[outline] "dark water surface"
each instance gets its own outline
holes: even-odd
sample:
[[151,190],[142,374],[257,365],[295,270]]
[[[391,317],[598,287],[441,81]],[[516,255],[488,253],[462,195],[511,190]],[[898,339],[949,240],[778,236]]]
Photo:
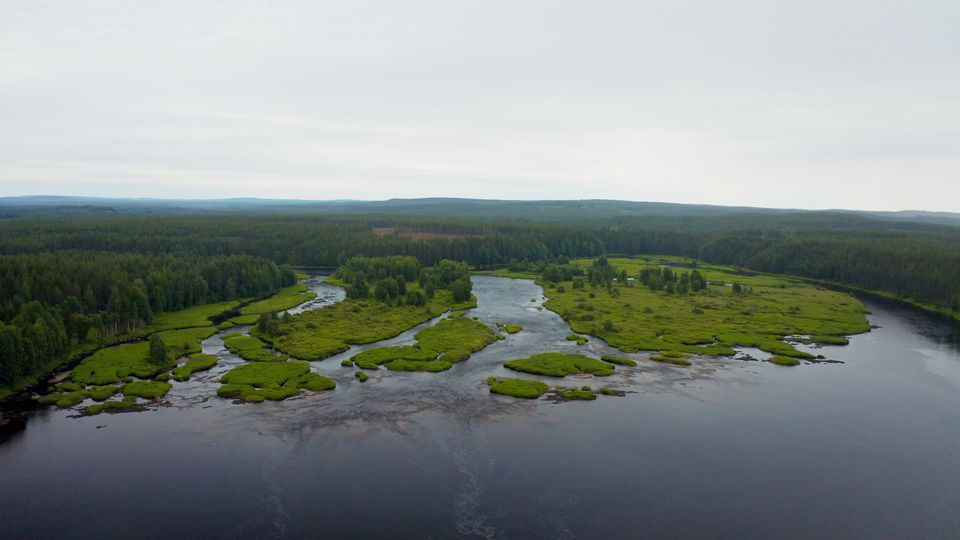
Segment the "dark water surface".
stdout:
[[[630,538],[648,536],[747,537],[956,537],[960,530],[960,351],[950,326],[911,311],[871,304],[874,332],[853,337],[848,347],[827,347],[818,352],[843,363],[787,367],[737,360],[698,360],[691,369],[644,362],[603,380],[566,378],[566,384],[606,385],[629,391],[625,398],[602,396],[594,402],[527,401],[489,394],[484,381],[489,375],[518,376],[502,368],[502,361],[549,350],[601,352],[607,347],[597,340],[582,348],[564,340],[570,329],[557,315],[539,307],[543,292],[530,281],[475,277],[479,307],[470,313],[487,322],[522,323],[524,329],[440,374],[378,372],[362,385],[339,362],[359,349],[313,364],[315,370],[337,379],[337,390],[276,402],[237,404],[214,396],[219,374],[243,361],[223,350],[219,334],[204,342],[204,350],[224,359],[216,369],[175,387],[161,405],[140,413],[72,417],[76,412],[44,409],[31,417],[26,430],[0,445],[0,538],[129,538],[133,537],[284,538]],[[331,302],[339,298],[334,287],[313,283]],[[412,330],[388,342],[412,344]]]

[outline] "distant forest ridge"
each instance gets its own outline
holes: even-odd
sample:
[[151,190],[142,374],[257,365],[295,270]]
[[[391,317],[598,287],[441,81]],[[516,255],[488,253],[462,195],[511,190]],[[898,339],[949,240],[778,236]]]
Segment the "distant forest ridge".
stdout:
[[895,212],[876,211],[779,209],[756,207],[592,199],[582,200],[504,200],[457,198],[427,198],[393,199],[381,201],[235,198],[217,199],[172,199],[51,196],[20,196],[16,197],[0,197],[0,217],[18,217],[28,214],[57,212],[62,213],[146,213],[151,214],[197,212],[239,212],[341,215],[372,214],[442,217],[468,217],[526,221],[613,221],[633,218],[730,215],[735,214],[837,214],[857,216],[867,219],[954,225],[960,225],[960,213],[907,210]]

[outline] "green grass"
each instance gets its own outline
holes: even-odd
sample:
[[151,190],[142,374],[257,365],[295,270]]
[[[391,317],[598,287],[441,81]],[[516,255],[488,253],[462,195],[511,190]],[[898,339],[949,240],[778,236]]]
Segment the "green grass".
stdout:
[[560,395],[561,398],[569,400],[594,400],[598,397],[593,391],[588,390],[576,389],[561,392]]
[[272,362],[270,363],[252,363],[239,366],[224,374],[221,378],[221,382],[227,384],[238,384],[264,387],[274,384],[279,386],[291,379],[307,374],[310,366],[305,362]]
[[638,364],[633,360],[626,358],[614,356],[605,355],[601,357],[601,360],[610,363],[627,366],[634,367]]
[[245,322],[240,324],[250,324],[256,321],[256,316],[262,313],[267,313],[283,311],[292,308],[312,299],[316,298],[317,294],[309,289],[305,283],[298,283],[292,286],[284,288],[279,291],[274,295],[266,299],[257,301],[240,308],[240,312],[242,316],[255,316],[250,323]]
[[793,366],[800,365],[800,361],[793,357],[783,356],[773,356],[767,360],[768,362],[779,365],[784,366]]
[[293,379],[284,384],[289,385],[295,385],[299,388],[311,391],[322,391],[334,389],[336,385],[334,381],[327,377],[312,372]]
[[[859,301],[849,295],[816,287],[788,277],[761,275],[742,275],[732,268],[702,264],[697,268],[709,282],[738,283],[752,288],[751,294],[733,294],[732,287],[712,285],[700,292],[682,295],[650,290],[637,281],[630,287],[615,285],[617,296],[599,288],[574,289],[571,282],[564,283],[564,290],[545,289],[549,299],[544,305],[567,320],[575,332],[598,336],[619,349],[629,352],[645,351],[680,352],[711,356],[734,355],[733,347],[756,347],[776,355],[806,358],[813,356],[784,342],[787,335],[841,336],[869,331],[865,308]],[[680,258],[648,257],[632,259],[613,258],[609,261],[619,270],[626,270],[630,276],[638,276],[641,269],[657,267],[662,263],[679,263]],[[584,268],[593,261],[582,259],[571,262]]]
[[688,366],[692,365],[692,362],[682,357],[670,356],[662,354],[656,354],[649,357],[650,360],[665,363],[669,363],[680,366]]
[[42,404],[52,404],[62,408],[72,407],[82,402],[89,396],[89,392],[82,388],[81,390],[51,393],[41,397],[38,401]]
[[849,339],[843,336],[808,336],[810,337],[796,338],[796,342],[823,345],[828,345],[845,346],[849,344]]
[[405,371],[412,372],[416,371],[425,372],[437,372],[444,371],[451,368],[452,364],[444,360],[427,361],[409,360],[402,359],[389,362],[383,365],[392,371]]
[[341,366],[344,367],[351,367],[354,365],[353,361],[349,359],[346,359],[341,361]]
[[584,356],[552,352],[534,355],[526,358],[506,362],[504,366],[513,370],[542,375],[557,377],[562,377],[573,374],[588,373],[597,376],[610,376],[614,371],[614,367],[602,361]]
[[438,359],[438,361],[449,362],[447,363],[454,364],[467,359],[472,355],[470,351],[458,349],[454,349],[442,353]]
[[359,353],[351,358],[355,365],[363,369],[378,369],[381,364],[393,371],[414,371],[437,372],[449,369],[453,364],[467,359],[474,352],[482,349],[498,339],[498,335],[486,325],[475,320],[460,317],[444,319],[431,327],[423,329],[415,335],[417,342],[415,346],[403,346],[376,348]]
[[118,401],[108,401],[91,405],[85,409],[86,414],[93,415],[108,411],[114,411],[118,412],[122,411],[137,410],[143,408],[135,402],[135,398],[132,396],[128,396]]
[[[439,316],[449,309],[461,309],[474,306],[476,302],[475,296],[465,303],[454,303],[450,292],[441,289],[423,306],[393,306],[371,299],[347,299],[338,303],[295,315],[292,322],[281,324],[283,335],[266,336],[253,329],[252,333],[264,340],[272,342],[276,348],[293,357],[306,360],[319,360],[347,350],[349,346],[372,343],[393,337],[417,325]],[[410,289],[415,289],[416,285],[410,285]]]
[[522,326],[518,324],[507,324],[498,322],[497,327],[505,331],[509,334],[514,334],[518,333],[523,330]]
[[575,341],[579,345],[584,345],[588,342],[588,338],[575,334],[568,334],[565,339],[569,341]]
[[118,386],[110,385],[106,385],[104,386],[96,386],[92,387],[87,390],[88,396],[94,400],[100,402],[107,400],[121,390]]
[[488,381],[490,388],[490,392],[519,398],[532,399],[537,399],[549,389],[549,385],[541,381],[521,379],[500,379],[498,380]]
[[239,398],[249,402],[261,402],[265,400],[280,400],[297,395],[301,389],[320,391],[333,389],[336,385],[333,380],[310,371],[307,362],[278,362],[245,364],[233,369],[221,377],[222,386],[218,390],[218,396]]
[[148,344],[144,342],[115,346],[99,350],[76,366],[69,377],[74,382],[85,385],[104,385],[117,383],[129,376],[134,376],[145,379],[150,378],[174,365],[172,361],[162,367],[152,364],[147,360],[148,350]]
[[168,356],[171,360],[185,356],[201,352],[201,342],[217,332],[219,328],[212,326],[190,328],[160,332],[158,335],[167,346],[168,352]]
[[427,362],[435,360],[439,354],[437,351],[427,350],[412,346],[395,346],[391,347],[386,347],[370,349],[354,355],[351,359],[356,366],[365,369],[379,369],[379,366],[391,362],[402,360],[406,361]]
[[432,327],[423,329],[415,335],[418,347],[443,353],[455,351],[458,357],[465,351],[469,354],[480,350],[497,340],[497,334],[490,329],[487,325],[475,320],[463,318],[441,320]]
[[281,362],[287,359],[285,356],[277,355],[267,348],[265,343],[259,339],[253,336],[237,334],[233,334],[224,338],[224,346],[231,352],[238,355],[245,360],[255,362]]
[[147,334],[161,331],[194,327],[209,326],[213,324],[210,319],[226,312],[241,304],[243,300],[233,300],[224,302],[200,305],[177,311],[161,313],[155,316],[145,330]]
[[369,376],[365,372],[361,371],[356,371],[355,373],[355,377],[361,381],[359,382],[365,382],[368,380]]
[[153,399],[165,396],[171,387],[170,383],[154,381],[135,381],[122,386],[122,391],[125,396],[139,397]]
[[217,357],[201,353],[191,355],[186,363],[173,369],[171,373],[173,379],[177,381],[187,381],[193,373],[200,371],[208,370],[215,366],[218,361]]

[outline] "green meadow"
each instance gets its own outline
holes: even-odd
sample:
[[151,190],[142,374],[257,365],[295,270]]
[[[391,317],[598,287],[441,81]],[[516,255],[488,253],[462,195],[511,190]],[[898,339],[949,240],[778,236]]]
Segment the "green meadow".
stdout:
[[541,375],[556,377],[563,377],[567,375],[582,374],[591,374],[595,376],[608,376],[613,374],[614,366],[600,360],[580,355],[566,354],[555,352],[550,352],[533,355],[529,357],[506,362],[504,366],[512,370]]
[[419,331],[415,336],[417,343],[413,346],[382,347],[361,352],[350,359],[358,367],[365,369],[378,369],[382,365],[393,371],[420,371],[435,372],[447,370],[454,364],[467,359],[472,353],[480,350],[501,338],[485,324],[471,319],[458,317],[445,319],[432,326]]
[[304,360],[319,360],[347,350],[349,346],[372,343],[393,337],[417,325],[428,321],[451,309],[461,309],[474,306],[476,301],[475,297],[466,303],[454,303],[450,291],[438,289],[433,297],[423,306],[403,305],[391,305],[371,298],[347,299],[339,303],[295,315],[288,321],[281,321],[279,335],[271,336],[255,328],[251,333],[273,344],[275,348],[293,357]]
[[309,289],[306,283],[298,283],[292,286],[284,288],[271,297],[245,305],[240,310],[240,315],[229,320],[235,324],[255,324],[259,314],[283,311],[290,309],[315,298],[317,294]]
[[[681,353],[688,355],[728,356],[736,353],[731,347],[755,347],[775,355],[801,359],[813,358],[811,354],[798,350],[787,342],[791,340],[830,344],[847,343],[844,336],[868,331],[867,310],[858,300],[846,294],[807,284],[789,277],[742,274],[734,269],[712,265],[699,265],[697,269],[709,284],[701,291],[679,294],[650,289],[637,280],[623,282],[617,278],[609,288],[593,287],[588,283],[576,288],[574,282],[545,283],[546,307],[562,316],[576,332],[601,337],[610,344],[626,352],[650,351],[657,353],[650,359],[684,365],[690,362]],[[689,262],[678,258],[653,257],[608,260],[615,269],[635,278],[644,269]],[[586,270],[594,261],[582,259],[571,262]],[[673,268],[676,273],[690,272],[693,268]]]
[[289,362],[264,362],[241,365],[224,374],[221,378],[222,385],[217,392],[220,397],[237,398],[250,402],[261,402],[265,400],[282,400],[299,394],[301,389],[312,391],[321,391],[333,389],[336,385],[333,380],[310,371],[308,363],[295,361]]
[[238,355],[245,360],[255,362],[279,362],[284,361],[288,358],[284,356],[274,354],[263,341],[253,336],[237,334],[233,334],[224,338],[223,342],[226,348],[231,352]]

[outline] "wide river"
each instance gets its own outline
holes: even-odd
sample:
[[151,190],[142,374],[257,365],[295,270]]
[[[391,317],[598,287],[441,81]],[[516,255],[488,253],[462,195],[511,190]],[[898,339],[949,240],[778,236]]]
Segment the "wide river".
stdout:
[[[566,384],[603,384],[628,391],[625,397],[600,396],[595,402],[528,401],[488,394],[487,376],[518,376],[502,367],[503,361],[539,352],[580,350],[593,355],[605,348],[599,341],[580,347],[564,339],[570,329],[556,314],[541,308],[542,290],[530,280],[474,277],[479,306],[469,314],[491,324],[499,321],[522,324],[524,329],[440,374],[379,372],[362,385],[339,361],[360,349],[314,363],[314,370],[337,379],[336,390],[275,402],[244,404],[215,397],[218,376],[241,360],[224,350],[219,333],[203,343],[204,350],[223,359],[216,369],[175,385],[162,403],[144,412],[77,417],[76,412],[44,408],[31,415],[26,429],[0,444],[0,538],[625,538],[679,536],[714,537],[960,537],[960,351],[954,327],[909,310],[870,303],[873,332],[852,337],[849,347],[824,347],[818,353],[843,363],[806,364],[792,368],[739,359],[699,360],[690,369],[646,362],[601,381],[567,378]],[[339,290],[313,279],[321,297],[308,308],[340,299]],[[412,344],[415,329],[387,342]]]

